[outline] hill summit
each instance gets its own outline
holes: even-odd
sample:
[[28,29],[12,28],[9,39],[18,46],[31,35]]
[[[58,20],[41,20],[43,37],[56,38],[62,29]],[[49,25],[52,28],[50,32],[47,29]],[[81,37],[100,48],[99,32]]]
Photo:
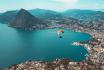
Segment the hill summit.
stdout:
[[32,15],[27,11],[25,9],[21,9],[17,14],[16,17],[8,24],[12,27],[20,28],[31,29],[36,28],[36,27],[45,23],[43,20],[39,19],[36,17]]

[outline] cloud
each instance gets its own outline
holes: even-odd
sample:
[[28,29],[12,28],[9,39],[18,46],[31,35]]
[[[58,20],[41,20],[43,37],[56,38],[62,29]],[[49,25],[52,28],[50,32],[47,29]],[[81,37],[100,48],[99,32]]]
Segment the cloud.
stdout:
[[60,3],[72,5],[77,3],[79,1],[77,0],[55,0],[56,2],[60,2]]
[[60,3],[62,5],[60,9],[63,9],[61,10],[66,9],[72,9],[77,8],[77,4],[79,0],[53,0],[56,1],[58,3]]

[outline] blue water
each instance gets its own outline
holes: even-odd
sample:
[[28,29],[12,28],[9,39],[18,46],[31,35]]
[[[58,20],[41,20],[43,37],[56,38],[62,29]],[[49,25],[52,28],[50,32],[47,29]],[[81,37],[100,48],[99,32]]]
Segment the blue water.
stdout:
[[91,37],[90,35],[85,33],[75,32],[71,30],[64,29],[65,31],[65,33],[64,33],[62,38],[59,38],[57,35],[57,30],[59,30],[59,28],[53,29],[42,30],[26,31],[20,30],[13,28],[9,27],[5,24],[0,24],[0,68],[7,67],[7,66],[11,66],[13,64],[17,64],[23,62],[27,60],[40,60],[49,61],[59,58],[67,58],[74,61],[81,61],[85,59],[86,58],[85,54],[88,54],[88,52],[84,47],[80,46],[73,46],[72,43],[78,41],[87,41],[91,39]]

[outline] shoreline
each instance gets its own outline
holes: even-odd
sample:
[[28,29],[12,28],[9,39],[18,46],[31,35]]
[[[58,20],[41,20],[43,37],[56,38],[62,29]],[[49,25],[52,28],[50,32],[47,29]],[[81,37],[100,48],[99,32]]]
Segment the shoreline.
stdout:
[[[50,62],[34,61],[28,61],[24,63],[19,64],[11,66],[11,67],[4,69],[5,70],[17,70],[15,69],[20,70],[24,69],[29,70],[60,70],[58,69],[63,70],[104,70],[104,62],[102,58],[102,60],[99,58],[103,56],[104,58],[104,55],[100,55],[103,51],[104,53],[104,34],[103,36],[104,32],[103,31],[95,30],[89,28],[85,28],[75,25],[73,26],[63,26],[63,28],[69,29],[73,30],[77,32],[82,32],[90,34],[93,38],[93,40],[91,40],[91,41],[87,43],[83,43],[85,47],[89,52],[90,54],[86,59],[81,62],[73,62],[67,59],[63,60],[58,59],[54,61]],[[47,28],[46,28],[44,29],[49,29]]]

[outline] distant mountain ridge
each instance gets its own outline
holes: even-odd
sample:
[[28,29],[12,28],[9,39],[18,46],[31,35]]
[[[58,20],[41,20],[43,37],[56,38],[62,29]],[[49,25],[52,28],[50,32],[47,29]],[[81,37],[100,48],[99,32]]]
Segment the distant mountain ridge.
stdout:
[[104,9],[97,9],[94,11],[99,11],[104,12]]
[[45,19],[52,20],[63,18],[63,15],[60,13],[55,11],[42,9],[32,9],[34,10],[29,10],[30,13],[35,16],[39,18]]
[[8,23],[17,15],[18,11],[8,11],[6,12],[1,14],[0,17],[0,22],[4,23]]
[[[30,11],[30,13],[38,18],[48,20],[53,20],[63,18],[63,15],[57,12],[49,10],[39,9],[34,9],[32,10],[28,10],[29,13]],[[15,11],[8,11],[0,15],[0,22],[6,23],[10,22],[11,19],[12,21],[13,17],[15,17],[17,15],[18,11],[19,10]]]
[[[58,12],[50,10],[40,9],[31,9],[33,10],[28,10],[28,12],[29,12],[33,15],[39,18],[43,19],[52,20],[61,19],[66,17],[70,17],[81,20],[89,20],[87,21],[92,20],[90,19],[96,16],[97,18],[101,17],[99,18],[104,18],[100,15],[104,15],[104,12],[99,11],[87,10],[73,9],[62,12]],[[7,22],[13,18],[13,17],[17,15],[18,11],[8,11],[6,12],[1,14],[0,17],[0,21],[3,22]]]
[[90,29],[104,30],[104,12],[100,11],[86,10],[82,10],[76,9],[78,10],[74,9],[72,10],[68,10],[62,13],[64,16],[70,17],[78,19],[82,21],[80,24],[81,25],[85,27],[92,28]]
[[[36,18],[46,20],[51,22],[49,22],[51,26],[51,23],[56,22],[54,23],[63,24],[77,24],[87,27],[97,29],[104,29],[104,12],[101,11],[87,10],[73,9],[62,12],[58,12],[50,10],[38,9],[32,9],[34,10],[29,10],[27,11],[36,17]],[[0,22],[5,23],[5,22],[8,23],[12,20],[15,18],[13,17],[17,17],[16,16],[18,12],[19,11],[8,11],[10,12],[6,12],[0,15]],[[81,19],[81,23],[80,21]]]
[[74,9],[65,11],[62,13],[64,16],[71,17],[81,20],[86,20],[90,17],[95,15],[99,12],[98,11],[86,10]]

